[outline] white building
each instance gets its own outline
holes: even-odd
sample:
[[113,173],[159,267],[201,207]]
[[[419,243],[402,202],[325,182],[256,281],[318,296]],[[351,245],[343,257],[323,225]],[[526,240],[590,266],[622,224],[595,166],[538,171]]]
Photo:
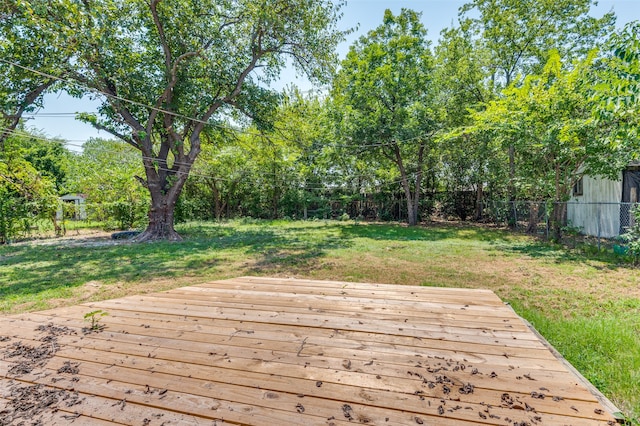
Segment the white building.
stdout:
[[86,196],[83,194],[68,194],[59,198],[60,202],[56,214],[56,220],[61,221],[65,212],[67,213],[67,217],[76,220],[87,220],[87,215],[85,206],[86,200]]
[[573,195],[567,206],[567,220],[573,226],[580,227],[583,234],[608,238],[613,238],[625,232],[625,228],[633,224],[632,203],[639,202],[640,190],[640,166],[633,164],[619,174],[619,179],[615,180],[585,176],[574,186]]

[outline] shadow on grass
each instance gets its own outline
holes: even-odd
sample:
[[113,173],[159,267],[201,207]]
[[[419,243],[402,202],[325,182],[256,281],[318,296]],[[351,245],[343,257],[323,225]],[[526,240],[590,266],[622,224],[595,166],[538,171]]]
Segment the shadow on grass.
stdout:
[[566,263],[578,263],[597,262],[603,264],[605,268],[612,270],[620,268],[627,268],[632,266],[632,257],[616,254],[605,248],[598,250],[597,246],[585,245],[580,245],[575,248],[571,248],[561,245],[534,239],[527,240],[511,244],[496,244],[496,248],[502,251],[538,259],[545,259],[559,264]]
[[136,282],[158,278],[211,275],[225,269],[234,273],[266,273],[284,271],[305,271],[317,266],[329,251],[353,246],[356,239],[369,239],[381,241],[425,241],[460,240],[486,242],[497,250],[535,258],[545,258],[557,262],[581,262],[596,259],[611,268],[625,266],[618,255],[587,255],[535,240],[520,238],[506,231],[476,226],[437,224],[420,227],[409,227],[396,224],[320,222],[270,222],[246,223],[239,221],[228,224],[194,223],[180,227],[179,231],[185,240],[178,243],[158,242],[154,243],[80,247],[58,242],[48,245],[25,245],[0,247],[0,299],[15,304],[44,292],[49,297],[56,297],[56,292],[79,286],[91,281],[99,281],[108,284],[116,282]]
[[191,227],[181,232],[186,240],[176,243],[163,242],[82,247],[65,245],[63,242],[38,246],[28,245],[0,247],[0,299],[18,299],[35,295],[80,286],[90,281],[98,281],[106,283],[150,280],[154,278],[209,273],[224,261],[255,259],[260,266],[294,266],[307,263],[325,255],[327,250],[346,246],[349,241],[334,237],[337,231],[330,227],[322,233],[307,227],[289,227],[281,229],[263,225],[246,227],[212,226]]
[[440,224],[412,227],[395,224],[388,224],[371,223],[359,225],[343,225],[341,228],[342,236],[346,238],[351,238],[355,237],[379,240],[412,241],[436,241],[450,239],[472,240],[489,242],[502,241],[508,241],[509,235],[506,231],[475,226]]

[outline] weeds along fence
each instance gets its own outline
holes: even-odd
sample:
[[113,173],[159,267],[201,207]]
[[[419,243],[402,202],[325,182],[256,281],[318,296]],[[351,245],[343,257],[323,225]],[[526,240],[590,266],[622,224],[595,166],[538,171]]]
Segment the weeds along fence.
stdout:
[[562,211],[560,226],[565,234],[581,234],[602,239],[611,239],[616,238],[625,233],[635,222],[634,210],[638,207],[638,203],[621,203],[572,202],[558,203],[550,201],[537,202],[533,201],[485,201],[482,206],[482,219],[500,225],[510,226],[520,231],[543,235],[548,238],[552,231],[554,211]]
[[146,201],[134,202],[85,203],[81,204],[62,202],[57,205],[45,205],[33,202],[20,202],[10,199],[0,199],[0,244],[6,244],[21,240],[32,238],[59,236],[86,228],[101,228],[105,230],[123,230],[142,227],[146,226],[148,204]]

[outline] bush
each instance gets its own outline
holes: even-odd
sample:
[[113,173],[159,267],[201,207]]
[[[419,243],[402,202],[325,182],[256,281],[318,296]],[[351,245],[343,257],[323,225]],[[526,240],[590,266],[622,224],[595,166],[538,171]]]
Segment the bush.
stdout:
[[115,201],[117,202],[97,203],[88,204],[87,207],[89,218],[103,223],[103,229],[108,231],[117,230],[125,230],[143,227],[146,225],[148,207],[148,203],[144,201],[131,202],[127,201]]
[[632,210],[631,214],[634,219],[633,223],[621,237],[627,244],[627,253],[634,257],[634,263],[637,264],[640,253],[640,210],[639,206],[635,206]]

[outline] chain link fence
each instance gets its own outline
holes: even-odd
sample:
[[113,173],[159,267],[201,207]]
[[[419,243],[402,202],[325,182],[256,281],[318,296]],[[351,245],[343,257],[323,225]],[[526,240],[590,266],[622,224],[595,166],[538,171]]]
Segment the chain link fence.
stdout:
[[618,237],[626,232],[628,228],[635,224],[635,217],[633,212],[638,203],[615,203],[575,202],[557,203],[549,201],[544,202],[524,201],[488,201],[483,203],[482,210],[482,217],[484,221],[489,221],[498,225],[509,226],[520,231],[543,235],[547,237],[550,235],[554,213],[557,209],[561,212],[560,219],[560,225],[566,233],[577,233],[598,238],[610,239]]

